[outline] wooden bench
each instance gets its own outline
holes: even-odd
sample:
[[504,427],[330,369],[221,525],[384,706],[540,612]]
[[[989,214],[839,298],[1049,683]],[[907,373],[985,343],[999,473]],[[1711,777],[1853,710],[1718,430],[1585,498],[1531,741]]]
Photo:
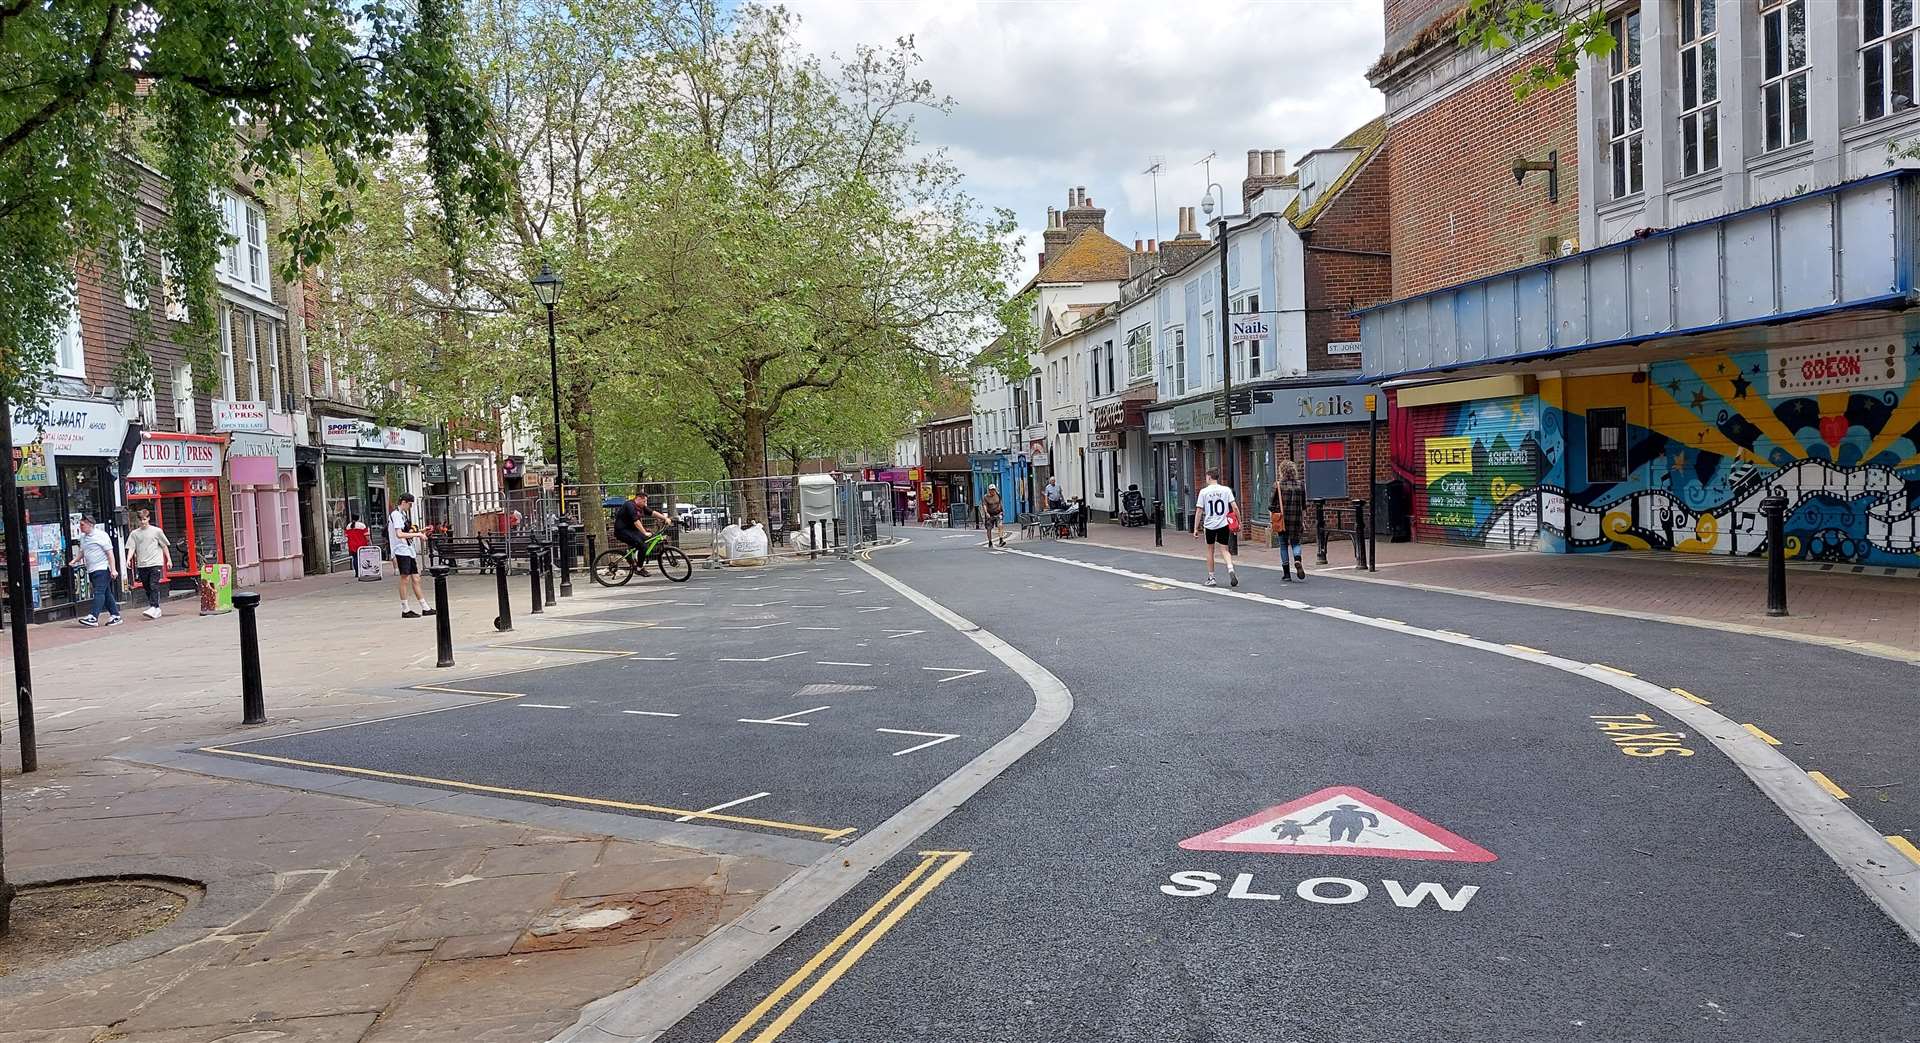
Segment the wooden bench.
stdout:
[[477,538],[460,538],[448,536],[436,536],[429,539],[430,554],[433,563],[446,565],[455,572],[461,570],[461,561],[469,561],[477,569],[484,571],[491,568],[491,556],[494,552],[494,544],[489,540]]

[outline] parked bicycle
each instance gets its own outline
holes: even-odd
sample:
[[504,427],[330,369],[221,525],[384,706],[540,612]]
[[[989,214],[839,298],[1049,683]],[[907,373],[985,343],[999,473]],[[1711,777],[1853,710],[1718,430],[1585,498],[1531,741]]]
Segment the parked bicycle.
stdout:
[[686,582],[692,573],[691,559],[670,540],[680,530],[678,523],[665,527],[647,539],[642,547],[618,547],[602,551],[594,560],[591,570],[593,580],[604,587],[624,586],[649,562],[657,566],[664,577],[673,582]]

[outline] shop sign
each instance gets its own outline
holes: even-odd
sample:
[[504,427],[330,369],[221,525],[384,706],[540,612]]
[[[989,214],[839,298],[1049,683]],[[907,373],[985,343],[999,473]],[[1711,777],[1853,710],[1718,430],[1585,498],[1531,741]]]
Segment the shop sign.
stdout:
[[138,447],[128,477],[135,478],[179,477],[198,478],[216,478],[221,474],[223,460],[222,447],[218,442],[174,440],[147,438]]
[[293,436],[267,433],[235,432],[230,436],[227,449],[230,457],[272,457],[277,468],[291,468],[295,466],[295,442]]
[[1328,342],[1325,348],[1326,354],[1330,356],[1349,356],[1362,354],[1363,345],[1361,341],[1344,341],[1342,342]]
[[1105,451],[1117,451],[1120,447],[1120,435],[1118,431],[1104,431],[1095,433],[1090,437],[1089,449],[1096,452]]
[[268,405],[265,401],[213,399],[212,405],[213,431],[218,432],[266,432],[270,430]]
[[1773,374],[1772,394],[1810,394],[1843,389],[1868,389],[1903,386],[1907,381],[1906,351],[1899,344],[1862,344],[1858,345],[1784,348],[1769,351],[1769,364]]
[[16,470],[16,483],[23,487],[43,487],[52,485],[51,473],[44,446],[41,442],[32,442],[18,447],[19,458]]
[[383,427],[358,418],[342,418],[321,416],[323,443],[330,446],[387,450],[424,455],[427,447],[424,433],[404,428]]
[[1230,342],[1236,344],[1262,341],[1271,336],[1271,325],[1261,316],[1244,316],[1230,319]]
[[117,404],[88,400],[52,398],[45,400],[41,410],[17,413],[12,428],[13,443],[18,446],[40,441],[49,459],[72,456],[117,458],[128,426]]
[[510,479],[524,478],[526,473],[526,462],[524,456],[509,456],[503,461],[502,470],[503,478]]
[[[1369,394],[1378,394],[1378,388],[1364,386],[1298,388],[1262,388],[1252,393],[1251,412],[1236,419],[1235,428],[1245,430],[1310,426],[1323,424],[1364,422],[1368,417],[1364,403]],[[1158,408],[1146,414],[1148,434],[1159,436],[1217,432],[1225,429],[1222,420],[1216,415],[1214,399],[1208,398]],[[1272,401],[1263,400],[1268,393]]]

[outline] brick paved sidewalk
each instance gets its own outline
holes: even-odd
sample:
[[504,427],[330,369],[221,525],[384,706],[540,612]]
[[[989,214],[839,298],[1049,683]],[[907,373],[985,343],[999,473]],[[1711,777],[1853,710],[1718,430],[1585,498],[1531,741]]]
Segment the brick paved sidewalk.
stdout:
[[[1327,566],[1314,566],[1315,548],[1305,548],[1308,567],[1317,575],[1488,596],[1554,606],[1676,620],[1856,647],[1902,658],[1920,658],[1920,578],[1909,574],[1892,577],[1821,571],[1818,566],[1793,565],[1788,572],[1789,617],[1767,617],[1764,565],[1747,559],[1707,559],[1689,555],[1620,553],[1567,555],[1451,547],[1417,543],[1379,543],[1378,571],[1358,572],[1350,543],[1330,543]],[[1204,548],[1188,536],[1168,529],[1162,547],[1154,548],[1152,527],[1091,526],[1089,541],[1124,549],[1158,551],[1182,557],[1204,558]],[[1247,548],[1243,561],[1254,566],[1277,566],[1277,553],[1263,546]]]
[[[54,968],[0,979],[0,1043],[184,1043],[257,1037],[294,1043],[543,1040],[572,1023],[582,1005],[636,982],[747,909],[799,867],[791,861],[636,841],[153,768],[105,757],[119,751],[259,734],[240,727],[235,617],[182,615],[66,641],[42,642],[35,655],[42,770],[1,783],[8,876],[20,883],[82,875],[152,874],[203,881],[207,891],[160,940],[167,951],[78,973]],[[524,577],[513,586],[516,632],[495,637],[493,581],[470,576],[452,587],[458,668],[435,669],[432,620],[400,620],[391,584],[319,583],[266,589],[260,623],[270,729],[323,725],[442,705],[464,697],[400,691],[400,687],[538,665],[569,657],[490,646],[581,631],[562,616],[606,607],[587,582],[542,618],[528,618]],[[10,699],[0,712],[7,767],[17,766]]]

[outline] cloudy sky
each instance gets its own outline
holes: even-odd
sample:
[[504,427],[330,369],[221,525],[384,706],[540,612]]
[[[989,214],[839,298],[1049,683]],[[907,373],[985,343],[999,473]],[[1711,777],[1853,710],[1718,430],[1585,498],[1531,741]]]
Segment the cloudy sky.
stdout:
[[1005,0],[787,0],[809,49],[846,53],[857,43],[883,43],[913,35],[925,75],[955,102],[953,114],[921,117],[923,139],[946,148],[967,174],[971,193],[988,205],[1012,208],[1025,232],[1029,257],[1037,252],[1047,206],[1064,206],[1068,186],[1085,185],[1095,204],[1108,209],[1107,231],[1124,242],[1155,237],[1154,179],[1142,173],[1157,156],[1165,170],[1158,180],[1159,239],[1173,236],[1176,206],[1197,205],[1207,186],[1202,157],[1217,151],[1211,170],[1235,203],[1248,149],[1286,148],[1290,164],[1312,148],[1326,146],[1382,111],[1382,100],[1362,75],[1382,50],[1382,0],[1267,0],[1231,3],[1210,0]]

